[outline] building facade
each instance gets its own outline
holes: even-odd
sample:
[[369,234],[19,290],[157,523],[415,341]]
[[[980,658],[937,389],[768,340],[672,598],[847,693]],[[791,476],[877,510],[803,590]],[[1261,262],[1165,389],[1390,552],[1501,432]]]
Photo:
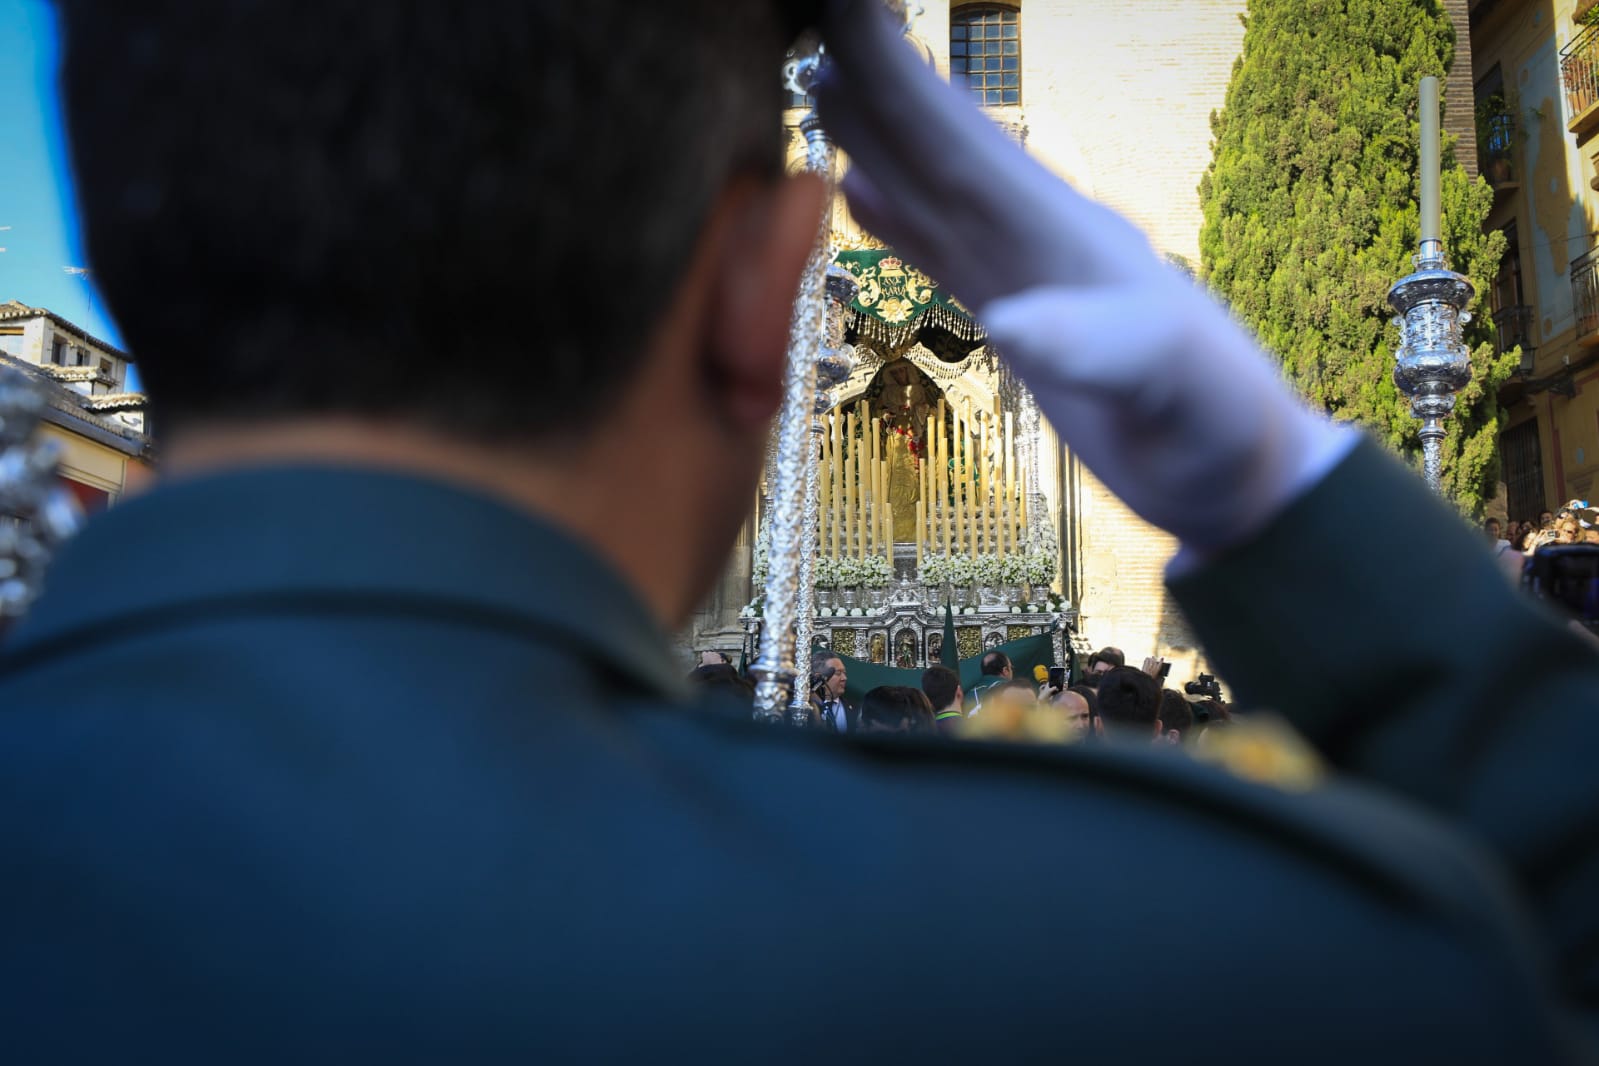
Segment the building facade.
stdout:
[[1594,0],[1473,0],[1470,16],[1478,150],[1482,174],[1496,190],[1489,226],[1507,234],[1507,251],[1489,298],[1502,351],[1521,347],[1519,371],[1500,393],[1508,418],[1501,440],[1504,463],[1500,513],[1521,522],[1574,498],[1587,499],[1595,490],[1595,474],[1599,472],[1599,246],[1596,208],[1599,180],[1599,4]]
[[39,378],[48,400],[42,433],[61,447],[60,479],[89,513],[110,505],[150,477],[152,452],[143,394],[128,389],[130,355],[48,310],[12,301],[0,304],[0,364],[18,368]]

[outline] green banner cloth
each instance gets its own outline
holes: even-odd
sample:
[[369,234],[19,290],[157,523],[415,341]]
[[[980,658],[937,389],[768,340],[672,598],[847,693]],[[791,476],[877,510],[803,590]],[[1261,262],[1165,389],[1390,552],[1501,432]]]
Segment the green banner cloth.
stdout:
[[[842,655],[836,655],[844,663],[848,677],[844,698],[858,707],[865,693],[878,686],[899,685],[920,689],[922,669],[906,670],[865,661]],[[1015,679],[1032,682],[1034,665],[1056,666],[1051,635],[1046,633],[1000,644],[995,650],[1002,651],[1012,660]],[[958,669],[963,689],[969,691],[982,680],[980,665],[981,657],[960,660]]]
[[834,260],[858,281],[860,289],[850,308],[854,313],[851,327],[858,335],[894,350],[919,339],[939,352],[948,347],[947,357],[960,358],[987,339],[985,333],[962,304],[919,270],[901,260],[892,250],[839,251]]
[[946,602],[945,616],[943,628],[943,639],[940,651],[941,664],[952,669],[959,670],[958,645],[951,604]]

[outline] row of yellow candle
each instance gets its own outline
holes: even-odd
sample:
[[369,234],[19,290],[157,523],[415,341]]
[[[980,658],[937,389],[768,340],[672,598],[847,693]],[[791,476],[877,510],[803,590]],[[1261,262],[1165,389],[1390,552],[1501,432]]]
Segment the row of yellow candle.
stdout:
[[1028,521],[1027,502],[1012,414],[997,415],[972,408],[968,401],[957,410],[941,398],[937,410],[928,418],[926,460],[922,465],[917,518],[917,564],[926,550],[967,554],[991,553],[1004,555],[1025,550],[1025,533]]
[[820,457],[820,521],[818,540],[819,550],[835,558],[853,556],[863,559],[869,554],[879,554],[891,559],[894,540],[892,507],[889,502],[890,465],[884,451],[881,417],[870,417],[864,400],[846,411],[834,410],[826,417]]

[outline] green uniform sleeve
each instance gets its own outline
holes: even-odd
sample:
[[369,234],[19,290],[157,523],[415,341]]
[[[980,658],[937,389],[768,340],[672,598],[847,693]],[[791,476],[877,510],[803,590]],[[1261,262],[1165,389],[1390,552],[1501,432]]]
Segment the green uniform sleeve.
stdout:
[[1590,1011],[1599,1007],[1599,669],[1599,652],[1505,579],[1480,538],[1400,464],[1366,440],[1318,486],[1251,542],[1172,582],[1171,590],[1244,706],[1281,711],[1338,767],[1410,796],[1482,838],[1505,861],[1552,948],[1567,995]]

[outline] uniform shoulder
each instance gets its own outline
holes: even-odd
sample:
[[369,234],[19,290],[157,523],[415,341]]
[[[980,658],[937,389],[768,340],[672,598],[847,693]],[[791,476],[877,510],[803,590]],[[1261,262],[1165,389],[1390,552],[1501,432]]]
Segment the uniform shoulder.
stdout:
[[[917,737],[828,736],[759,725],[741,716],[696,721],[708,742],[722,747],[722,766],[749,759],[768,780],[845,799],[856,810],[887,809],[913,803],[933,821],[955,808],[996,825],[1032,825],[1053,834],[1116,803],[1138,810],[1156,838],[1128,844],[1128,851],[1158,846],[1161,834],[1193,840],[1216,834],[1239,840],[1275,861],[1307,865],[1400,907],[1449,912],[1480,922],[1485,911],[1515,911],[1496,864],[1446,824],[1407,803],[1332,776],[1296,781],[1289,787],[1188,757],[1171,749],[1108,745],[1041,745]],[[1263,758],[1258,749],[1235,757],[1237,762]]]

